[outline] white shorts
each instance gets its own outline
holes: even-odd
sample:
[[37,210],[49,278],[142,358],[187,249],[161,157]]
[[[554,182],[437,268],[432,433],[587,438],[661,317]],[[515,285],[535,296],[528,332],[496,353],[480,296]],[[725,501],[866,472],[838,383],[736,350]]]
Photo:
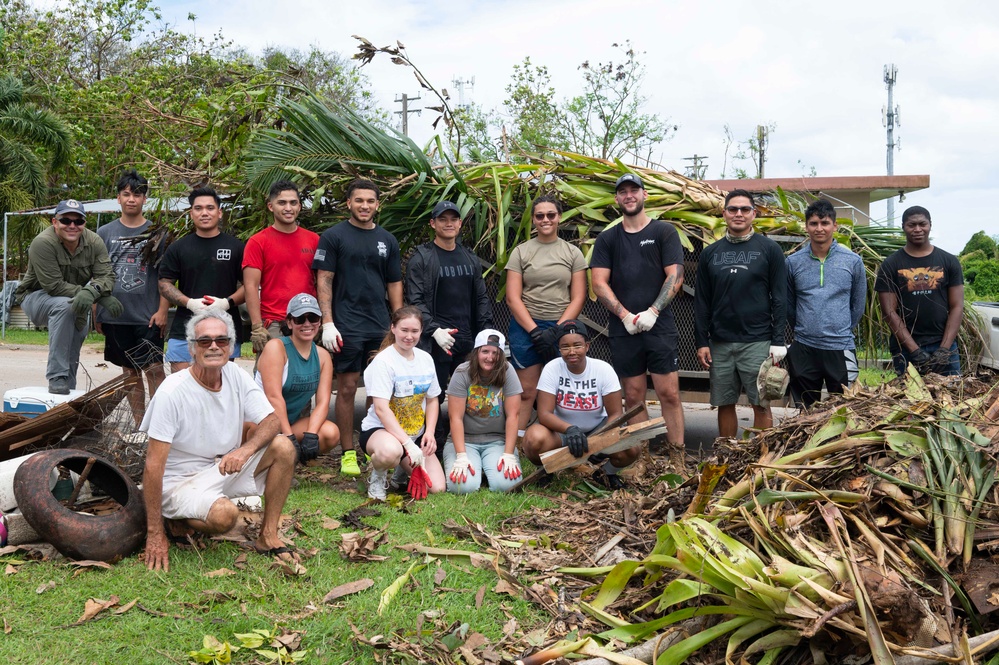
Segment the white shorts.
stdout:
[[165,480],[162,499],[162,516],[167,519],[191,519],[206,520],[213,504],[220,498],[237,498],[263,495],[268,469],[255,476],[256,469],[268,447],[265,446],[251,457],[237,474],[222,475],[219,470],[217,461],[200,472],[177,480],[167,485]]

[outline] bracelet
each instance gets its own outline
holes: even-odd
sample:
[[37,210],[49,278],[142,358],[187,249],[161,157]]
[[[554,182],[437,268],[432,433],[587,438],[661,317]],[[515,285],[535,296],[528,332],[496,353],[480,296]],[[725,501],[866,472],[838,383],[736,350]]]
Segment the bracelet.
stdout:
[[231,297],[227,297],[226,300],[230,309],[234,308],[235,307],[235,303],[233,298]]

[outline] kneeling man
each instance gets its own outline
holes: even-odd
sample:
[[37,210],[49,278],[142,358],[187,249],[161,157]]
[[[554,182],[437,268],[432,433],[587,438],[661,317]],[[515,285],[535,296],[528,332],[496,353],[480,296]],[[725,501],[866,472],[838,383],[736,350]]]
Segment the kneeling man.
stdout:
[[[185,523],[190,528],[210,534],[224,533],[235,526],[240,511],[231,499],[264,494],[264,517],[255,547],[262,554],[292,556],[278,536],[280,516],[288,495],[297,453],[288,437],[278,435],[280,424],[267,398],[248,373],[229,361],[230,349],[237,339],[232,319],[224,312],[211,309],[193,316],[186,325],[186,336],[193,365],[166,378],[148,407],[140,429],[150,436],[142,485],[147,515],[146,565],[150,570],[168,570],[168,539],[164,519]],[[246,442],[241,442],[244,421],[258,425]]]

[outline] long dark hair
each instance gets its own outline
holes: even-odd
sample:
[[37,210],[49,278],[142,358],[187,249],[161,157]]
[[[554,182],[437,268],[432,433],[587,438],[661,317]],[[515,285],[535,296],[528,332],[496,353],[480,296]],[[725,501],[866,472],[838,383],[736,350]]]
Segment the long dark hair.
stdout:
[[504,387],[506,378],[508,361],[502,349],[498,349],[498,361],[495,367],[488,372],[484,371],[479,363],[479,350],[484,347],[479,347],[472,350],[468,357],[469,366],[468,370],[469,380],[470,384],[486,386]]
[[[419,321],[422,331],[422,313],[420,309],[415,306],[409,305],[395,310],[391,316],[391,325],[396,325],[402,320],[409,318],[415,318]],[[396,339],[390,327],[378,350],[379,353],[395,343]]]

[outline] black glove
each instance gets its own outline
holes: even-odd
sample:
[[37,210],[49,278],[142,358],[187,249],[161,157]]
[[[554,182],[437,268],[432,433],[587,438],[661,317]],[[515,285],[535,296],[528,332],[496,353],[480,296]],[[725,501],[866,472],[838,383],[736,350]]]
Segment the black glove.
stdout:
[[926,374],[935,371],[933,363],[932,356],[922,349],[918,349],[913,355],[912,353],[910,362],[915,365],[920,374]]
[[300,446],[298,449],[299,455],[299,460],[302,464],[318,457],[320,452],[319,443],[319,438],[317,433],[306,432],[303,436]]
[[943,374],[948,371],[951,364],[952,352],[950,348],[938,348],[930,357],[930,364],[934,373]]
[[112,318],[118,318],[123,313],[124,309],[123,305],[116,297],[109,295],[99,298],[96,302],[97,304],[105,309]]
[[301,456],[301,445],[298,441],[296,437],[293,433],[289,433],[284,435],[291,441],[296,451],[296,455],[299,459]]
[[89,312],[91,307],[100,296],[100,294],[96,287],[89,284],[82,288],[71,300],[71,307],[74,312],[79,315],[83,315]]
[[579,458],[588,453],[588,442],[586,434],[578,427],[573,425],[568,428],[561,436],[563,444],[568,448],[574,457]]
[[555,358],[557,354],[554,344],[555,334],[555,328],[551,328],[544,330],[538,326],[533,329],[529,333],[532,339],[532,345],[539,357],[545,362],[549,361]]
[[546,329],[541,336],[544,343],[552,352],[557,354],[557,346],[558,326],[554,326]]

